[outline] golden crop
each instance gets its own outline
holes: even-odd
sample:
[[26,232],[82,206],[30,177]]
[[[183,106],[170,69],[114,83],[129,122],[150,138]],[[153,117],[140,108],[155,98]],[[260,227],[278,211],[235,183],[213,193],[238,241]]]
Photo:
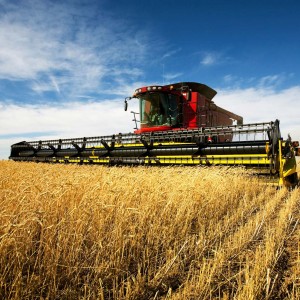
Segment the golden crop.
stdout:
[[300,299],[300,231],[299,222],[300,188],[290,191],[284,189],[279,190],[261,183],[256,177],[250,177],[243,169],[183,167],[121,167],[56,165],[0,161],[0,299],[210,299]]

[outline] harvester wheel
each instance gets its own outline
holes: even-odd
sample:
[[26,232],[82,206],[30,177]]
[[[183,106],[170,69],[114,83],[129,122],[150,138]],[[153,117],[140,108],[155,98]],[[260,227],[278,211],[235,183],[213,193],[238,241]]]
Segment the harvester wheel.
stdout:
[[299,182],[300,183],[298,179],[297,173],[294,173],[290,175],[285,178],[286,182],[287,181],[290,188],[291,189],[295,188],[295,187],[299,186]]

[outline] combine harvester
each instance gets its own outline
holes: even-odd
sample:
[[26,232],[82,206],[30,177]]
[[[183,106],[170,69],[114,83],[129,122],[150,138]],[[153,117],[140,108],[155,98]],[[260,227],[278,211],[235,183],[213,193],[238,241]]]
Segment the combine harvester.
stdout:
[[[139,99],[140,113],[134,113],[135,133],[123,134],[121,133],[109,136],[89,137],[28,142],[24,141],[11,146],[11,154],[9,158],[15,161],[25,161],[59,163],[99,164],[118,165],[218,165],[241,166],[257,170],[257,174],[266,174],[280,186],[295,186],[298,181],[296,170],[295,152],[290,137],[285,142],[281,137],[278,120],[270,122],[249,124],[243,124],[243,118],[216,105],[211,99],[216,95],[216,91],[203,84],[191,82],[186,82],[160,86],[148,86],[137,89],[133,96],[125,99],[125,110],[127,110],[129,100]],[[139,114],[139,121],[135,118]]]

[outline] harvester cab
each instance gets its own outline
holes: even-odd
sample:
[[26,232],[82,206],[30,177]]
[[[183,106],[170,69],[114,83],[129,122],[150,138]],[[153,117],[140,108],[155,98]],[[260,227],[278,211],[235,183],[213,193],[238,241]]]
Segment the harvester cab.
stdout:
[[278,186],[294,187],[298,182],[295,155],[296,146],[289,137],[285,142],[281,136],[278,120],[261,123],[243,124],[243,118],[216,105],[212,100],[217,92],[204,84],[190,82],[159,86],[148,86],[137,89],[133,96],[125,99],[125,111],[128,107],[128,99],[138,99],[140,107],[139,113],[140,119],[140,125],[133,133],[125,134],[120,133],[107,136],[103,136],[37,141],[24,141],[12,145],[10,159],[17,161],[29,161],[38,162],[92,164],[123,165],[203,165],[207,166],[214,165],[242,166],[248,169],[255,170],[256,174],[264,174]]
[[125,110],[127,110],[127,100],[136,98],[139,99],[140,128],[135,131],[136,134],[147,132],[164,131],[184,128],[188,129],[226,125],[233,125],[234,122],[239,125],[243,124],[243,118],[216,105],[211,99],[218,93],[206,85],[193,82],[185,82],[183,83],[178,83],[162,86],[148,86],[136,89],[134,95],[125,99]]

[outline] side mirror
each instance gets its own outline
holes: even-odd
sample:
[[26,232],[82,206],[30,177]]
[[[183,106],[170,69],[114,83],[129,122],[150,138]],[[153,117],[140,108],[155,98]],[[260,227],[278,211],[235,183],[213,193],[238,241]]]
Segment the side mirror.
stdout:
[[131,97],[126,97],[124,103],[124,110],[127,111],[128,107],[128,100],[131,100],[133,98]]

